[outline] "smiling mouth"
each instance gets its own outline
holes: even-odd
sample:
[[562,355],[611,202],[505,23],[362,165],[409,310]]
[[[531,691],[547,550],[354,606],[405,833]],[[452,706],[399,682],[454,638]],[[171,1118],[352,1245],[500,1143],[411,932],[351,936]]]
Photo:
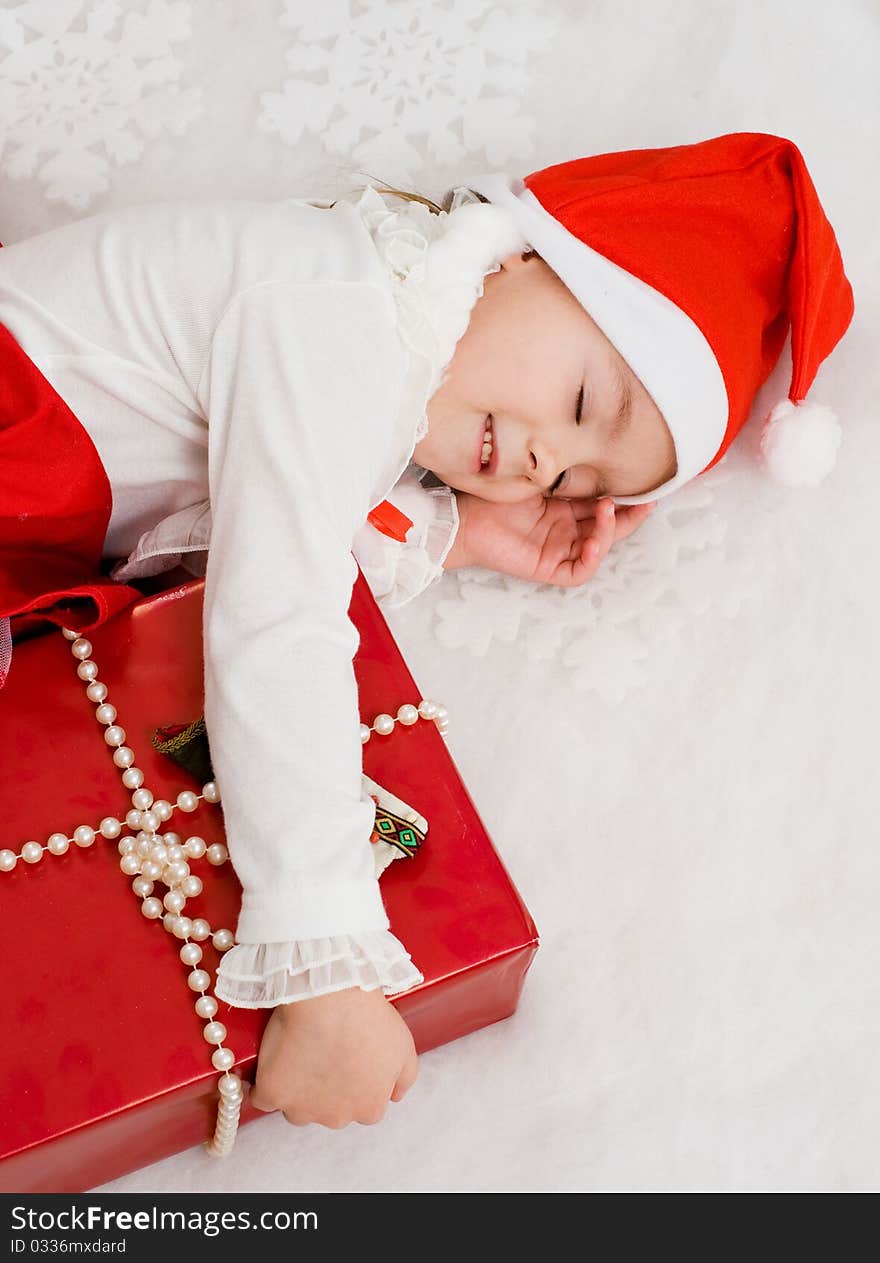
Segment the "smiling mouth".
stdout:
[[497,438],[495,433],[491,416],[486,419],[480,438],[480,446],[477,458],[475,472],[479,474],[492,474],[496,471],[498,461]]

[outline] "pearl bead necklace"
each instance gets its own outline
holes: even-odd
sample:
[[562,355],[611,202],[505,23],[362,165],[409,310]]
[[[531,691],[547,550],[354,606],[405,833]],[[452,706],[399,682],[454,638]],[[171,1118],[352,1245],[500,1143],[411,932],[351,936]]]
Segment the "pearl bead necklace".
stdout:
[[[200,801],[220,805],[220,790],[215,780],[203,784],[201,794],[183,789],[174,802],[155,798],[135,762],[135,753],[126,743],[126,730],[116,723],[117,709],[108,702],[108,686],[98,679],[98,664],[91,658],[92,643],[73,629],[61,628],[62,635],[70,642],[78,678],[86,684],[86,696],[95,706],[95,717],[104,727],[104,738],[126,789],[130,790],[132,806],[123,819],[106,815],[95,828],[82,823],[70,835],[53,831],[44,847],[34,839],[24,843],[18,855],[10,849],[0,849],[0,872],[12,872],[19,859],[28,864],[38,863],[47,851],[54,855],[65,855],[71,842],[84,849],[93,845],[98,837],[118,841],[120,871],[132,878],[132,891],[141,901],[141,912],[148,920],[161,920],[165,931],[186,942],[179,949],[180,960],[188,968],[187,985],[200,995],[194,1006],[196,1014],[206,1022],[202,1037],[215,1047],[210,1059],[214,1068],[222,1072],[217,1084],[219,1095],[218,1114],[212,1139],[205,1147],[212,1156],[225,1156],[232,1150],[238,1127],[245,1087],[239,1075],[231,1072],[237,1057],[225,1044],[228,1028],[216,1019],[218,1000],[208,993],[212,975],[202,966],[203,950],[199,944],[210,937],[214,947],[221,954],[234,945],[234,935],[227,927],[213,931],[207,919],[183,916],[186,900],[201,893],[203,881],[190,871],[189,862],[204,858],[215,867],[228,861],[228,848],[219,842],[208,845],[203,837],[194,834],[181,842],[180,833],[159,831],[177,809],[184,814],[196,811]],[[408,727],[422,719],[434,722],[444,739],[449,729],[447,707],[423,698],[418,705],[403,704],[395,717],[381,712],[371,726],[360,724],[361,742],[366,745],[373,733],[389,736],[397,722]],[[156,880],[168,889],[162,900],[153,893]],[[126,825],[130,832],[121,836]]]

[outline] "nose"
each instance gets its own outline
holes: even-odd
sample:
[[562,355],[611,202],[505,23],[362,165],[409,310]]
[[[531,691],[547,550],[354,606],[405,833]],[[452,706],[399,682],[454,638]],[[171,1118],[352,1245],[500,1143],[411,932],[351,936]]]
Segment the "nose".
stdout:
[[550,486],[557,476],[559,470],[555,468],[555,459],[549,446],[542,440],[534,437],[527,445],[528,467],[527,472],[537,486],[543,489]]

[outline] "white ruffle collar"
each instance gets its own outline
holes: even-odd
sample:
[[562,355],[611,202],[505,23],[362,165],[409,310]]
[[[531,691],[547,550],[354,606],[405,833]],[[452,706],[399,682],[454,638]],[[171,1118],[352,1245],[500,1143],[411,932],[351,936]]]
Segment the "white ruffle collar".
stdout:
[[367,186],[354,204],[387,270],[397,309],[399,334],[410,352],[424,361],[415,433],[417,442],[429,432],[425,409],[431,396],[442,385],[456,346],[467,328],[474,305],[483,292],[485,276],[499,270],[500,260],[509,254],[524,250],[528,244],[507,209],[482,201],[465,186],[455,187],[449,211],[434,213],[425,204],[396,198],[392,209],[374,186]]

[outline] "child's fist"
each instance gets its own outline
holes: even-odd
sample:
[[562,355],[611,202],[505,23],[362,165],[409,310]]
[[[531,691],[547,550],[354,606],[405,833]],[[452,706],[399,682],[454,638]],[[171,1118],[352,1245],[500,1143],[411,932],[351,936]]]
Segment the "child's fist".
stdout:
[[265,1030],[259,1052],[256,1080],[248,1098],[258,1110],[280,1110],[288,1122],[298,1125],[314,1122],[332,1128],[342,1128],[353,1122],[372,1124],[381,1120],[390,1101],[400,1101],[418,1076],[418,1061],[410,1030],[380,989],[369,991],[356,987],[276,1006]]

